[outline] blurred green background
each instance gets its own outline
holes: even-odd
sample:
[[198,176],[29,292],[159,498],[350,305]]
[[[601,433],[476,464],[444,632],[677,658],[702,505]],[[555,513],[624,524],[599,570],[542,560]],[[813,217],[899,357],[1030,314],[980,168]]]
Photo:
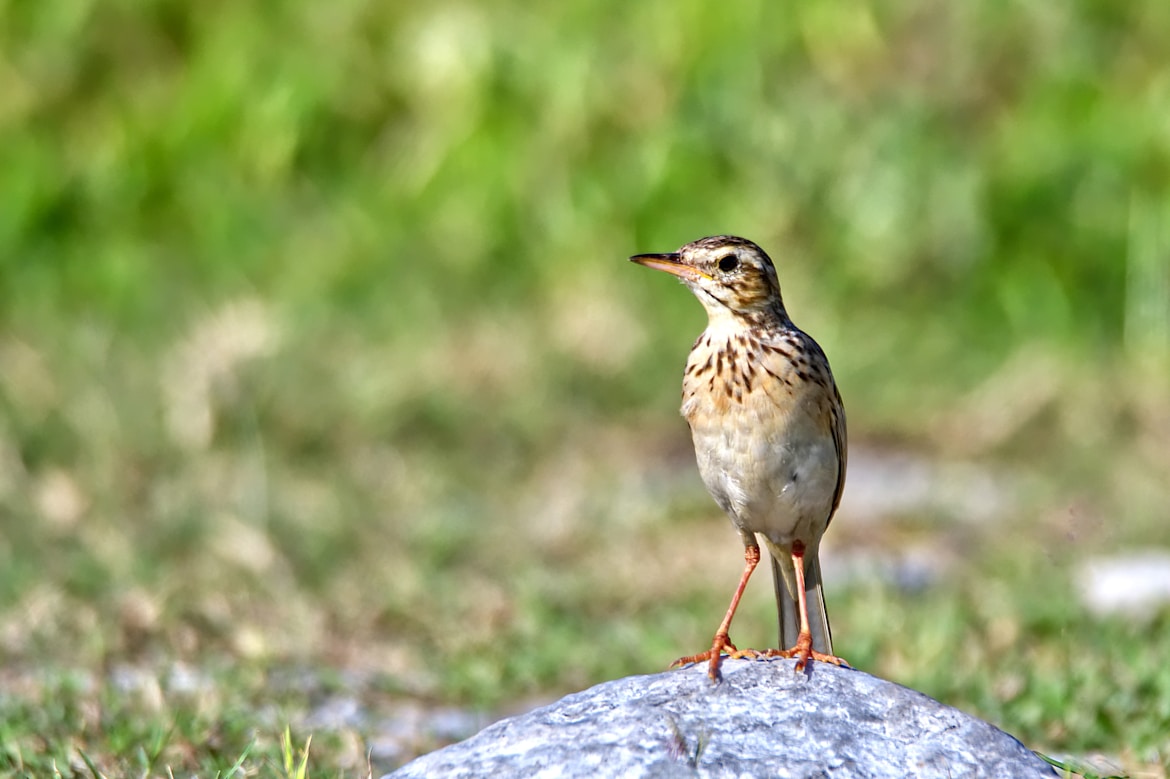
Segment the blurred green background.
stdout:
[[[856,665],[974,712],[1054,755],[1104,753],[1128,769],[1164,775],[1170,750],[1170,618],[1091,617],[1078,595],[1089,557],[1167,543],[1170,452],[1170,7],[1166,2],[813,2],[459,3],[11,0],[0,2],[0,652],[0,764],[11,773],[91,759],[104,771],[153,773],[281,763],[275,730],[256,714],[279,701],[276,727],[300,722],[314,695],[273,685],[282,668],[364,672],[387,707],[404,700],[506,711],[623,674],[654,672],[709,642],[741,564],[739,541],[700,485],[677,401],[682,364],[704,314],[685,289],[624,261],[633,252],[668,251],[705,234],[736,233],[760,242],[776,261],[790,313],[829,353],[849,412],[854,471],[825,553],[837,651]],[[879,511],[865,496],[909,493],[911,476],[947,489],[958,469],[979,478],[954,502],[993,500],[994,512],[913,500]],[[314,737],[315,764],[364,773],[373,725]],[[774,642],[769,587],[756,583],[734,634],[742,646]],[[125,667],[157,674],[159,695],[128,694],[114,682]],[[880,573],[910,556],[928,561],[922,587]],[[215,681],[196,695],[175,687],[173,668],[197,668]]]

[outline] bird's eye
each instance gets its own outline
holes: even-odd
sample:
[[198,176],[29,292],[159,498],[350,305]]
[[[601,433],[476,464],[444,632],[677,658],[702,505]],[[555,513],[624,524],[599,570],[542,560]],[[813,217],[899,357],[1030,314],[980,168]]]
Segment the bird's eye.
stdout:
[[735,255],[730,254],[721,258],[718,262],[719,269],[724,272],[730,272],[735,270],[739,265],[739,260]]

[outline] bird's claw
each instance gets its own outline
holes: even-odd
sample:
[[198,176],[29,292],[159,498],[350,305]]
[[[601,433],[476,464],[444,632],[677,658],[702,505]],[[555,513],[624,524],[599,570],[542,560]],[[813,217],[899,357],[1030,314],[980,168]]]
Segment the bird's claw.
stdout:
[[713,640],[711,649],[695,655],[681,657],[670,664],[669,668],[677,668],[694,663],[709,662],[708,676],[716,682],[720,678],[719,668],[722,657],[727,657],[731,659],[754,658],[760,657],[761,653],[753,649],[740,650],[732,643],[726,634],[716,634]]
[[792,648],[784,650],[776,649],[769,649],[762,652],[758,652],[753,656],[769,658],[775,657],[786,658],[797,658],[795,669],[798,672],[803,671],[809,660],[850,668],[852,667],[843,659],[833,655],[821,653],[812,649],[811,635],[802,633],[798,638],[797,642]]

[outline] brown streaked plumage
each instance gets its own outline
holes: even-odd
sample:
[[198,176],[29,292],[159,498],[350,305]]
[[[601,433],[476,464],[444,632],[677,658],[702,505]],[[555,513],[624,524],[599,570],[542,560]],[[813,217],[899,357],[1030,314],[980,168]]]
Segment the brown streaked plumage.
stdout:
[[[820,541],[841,499],[847,460],[845,412],[826,357],[817,343],[793,324],[785,309],[774,265],[765,252],[751,241],[733,236],[713,236],[690,243],[673,253],[635,255],[631,261],[676,275],[696,296],[708,312],[708,326],[693,345],[684,373],[681,411],[691,428],[700,474],[712,497],[730,517],[745,545],[745,569],[709,651],[679,659],[674,665],[707,660],[711,679],[718,679],[721,657],[796,657],[798,671],[811,659],[844,665],[833,653],[818,556]],[[780,630],[781,650],[738,650],[729,638],[730,625],[747,582],[760,559],[759,537],[771,555]]]

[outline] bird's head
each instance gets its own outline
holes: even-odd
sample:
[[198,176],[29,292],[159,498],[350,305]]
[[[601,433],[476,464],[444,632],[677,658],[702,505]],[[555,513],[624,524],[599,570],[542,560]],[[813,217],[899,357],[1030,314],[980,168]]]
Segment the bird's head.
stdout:
[[758,245],[744,238],[723,235],[703,238],[682,246],[677,252],[660,254],[643,254],[630,257],[633,262],[675,275],[688,286],[704,306],[711,318],[731,315],[752,319],[764,318],[776,315],[786,318],[776,271],[771,259]]

